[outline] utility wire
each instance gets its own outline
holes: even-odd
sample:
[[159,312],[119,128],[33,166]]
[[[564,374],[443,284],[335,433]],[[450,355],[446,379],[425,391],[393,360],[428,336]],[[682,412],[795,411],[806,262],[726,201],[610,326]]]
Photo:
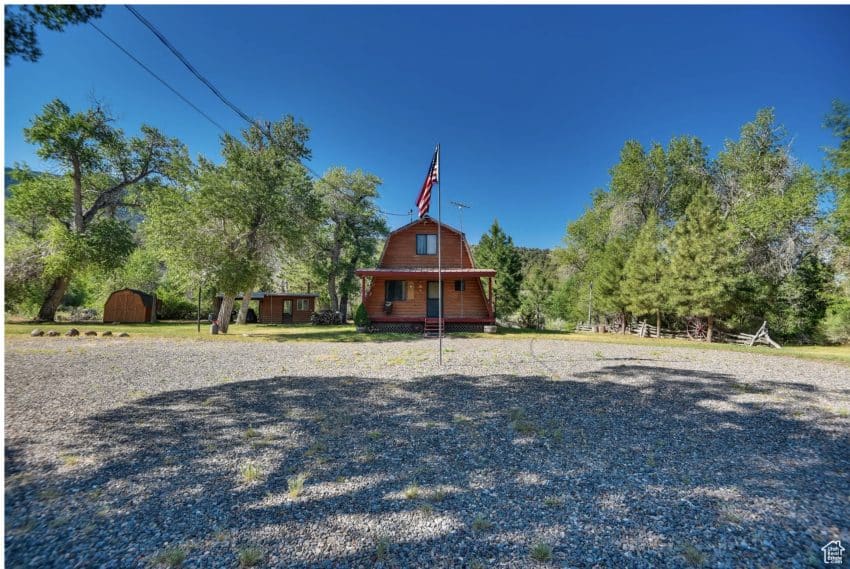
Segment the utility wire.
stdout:
[[157,74],[125,48],[109,35],[94,23],[90,22],[88,23],[105,38],[151,75],[187,104],[211,123],[223,132],[226,132],[226,129],[188,99]]
[[229,100],[205,77],[197,70],[156,27],[139,13],[136,9],[129,5],[124,6],[161,41],[184,65],[224,103],[240,116],[242,119],[251,124],[257,124],[254,120]]
[[[218,98],[241,118],[250,125],[255,126],[264,132],[263,127],[223,95],[221,91],[217,88],[192,65],[188,60],[168,39],[165,35],[161,32],[148,20],[141,15],[136,9],[129,5],[124,6],[160,40],[187,68],[197,78],[213,92]],[[405,213],[388,212],[376,207],[377,211],[384,215],[404,217],[411,215],[411,210]],[[320,175],[307,165],[302,163],[303,167],[317,179],[323,179]],[[169,86],[180,97],[210,120],[207,116],[184,97]],[[335,191],[344,194],[344,190],[326,181],[324,182]],[[141,65],[142,64],[113,40],[104,34],[111,41]],[[163,83],[165,82],[148,69],[148,71]],[[215,123],[222,131],[226,130]]]

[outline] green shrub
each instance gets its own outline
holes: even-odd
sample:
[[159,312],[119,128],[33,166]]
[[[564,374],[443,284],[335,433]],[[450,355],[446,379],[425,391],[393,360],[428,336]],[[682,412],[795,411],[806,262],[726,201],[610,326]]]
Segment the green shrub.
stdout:
[[191,301],[183,295],[169,292],[157,295],[157,300],[161,301],[161,305],[158,311],[158,318],[164,320],[189,320],[197,318],[197,304]]
[[828,341],[835,343],[847,343],[850,339],[850,302],[846,301],[840,301],[832,304],[828,309],[825,317],[821,323],[821,328],[824,335]]
[[356,310],[354,316],[354,322],[356,326],[361,327],[368,327],[370,323],[364,304],[361,303]]

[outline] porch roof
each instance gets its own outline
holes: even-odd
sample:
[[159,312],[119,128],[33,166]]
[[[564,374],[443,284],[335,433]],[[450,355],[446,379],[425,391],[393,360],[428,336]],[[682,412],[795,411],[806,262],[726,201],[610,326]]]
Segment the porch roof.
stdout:
[[[433,268],[368,268],[364,269],[356,269],[355,274],[360,277],[377,276],[392,278],[435,278],[439,275],[437,269]],[[494,277],[497,272],[493,269],[469,268],[444,268],[441,275],[446,278],[481,277]]]

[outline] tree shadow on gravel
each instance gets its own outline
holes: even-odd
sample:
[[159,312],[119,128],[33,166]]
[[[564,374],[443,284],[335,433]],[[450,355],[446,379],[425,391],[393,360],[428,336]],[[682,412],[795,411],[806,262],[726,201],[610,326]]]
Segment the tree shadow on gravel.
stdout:
[[[61,451],[82,458],[79,465],[38,473],[6,489],[7,565],[72,566],[144,566],[168,545],[180,544],[187,552],[186,567],[236,566],[238,549],[253,544],[263,548],[268,566],[412,566],[534,566],[528,550],[537,541],[553,546],[553,563],[564,566],[680,567],[700,561],[713,566],[805,566],[830,539],[847,538],[849,450],[847,418],[803,415],[772,393],[780,389],[804,396],[812,395],[808,384],[759,382],[757,392],[741,391],[734,376],[654,366],[617,365],[555,381],[541,377],[447,375],[406,380],[348,377],[276,377],[159,394],[85,419],[76,425],[76,444]],[[303,494],[291,497],[288,480],[306,474]],[[250,466],[256,467],[257,481],[246,482]],[[20,451],[7,440],[7,453]]]

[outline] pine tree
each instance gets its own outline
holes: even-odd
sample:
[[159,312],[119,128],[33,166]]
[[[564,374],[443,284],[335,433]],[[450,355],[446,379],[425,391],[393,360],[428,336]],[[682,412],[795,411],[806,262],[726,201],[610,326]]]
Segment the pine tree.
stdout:
[[520,293],[521,297],[519,312],[520,323],[523,327],[540,329],[544,327],[546,313],[550,312],[550,306],[554,289],[553,275],[551,267],[546,263],[539,263],[530,267],[526,273]]
[[494,285],[496,312],[496,316],[503,318],[509,316],[515,312],[519,306],[519,293],[522,280],[522,265],[519,253],[513,242],[512,238],[506,234],[500,226],[498,220],[494,220],[490,230],[482,236],[475,250],[476,266],[497,270]]
[[630,255],[625,265],[625,279],[622,286],[628,310],[637,315],[650,314],[654,313],[656,317],[656,337],[660,339],[661,319],[661,312],[666,300],[665,288],[662,282],[662,277],[666,263],[661,249],[662,239],[662,231],[656,215],[652,214],[641,229]]
[[707,319],[707,341],[712,339],[715,318],[726,310],[732,297],[736,279],[735,242],[729,238],[725,222],[721,216],[717,198],[708,187],[703,187],[695,195],[685,211],[685,217],[675,228],[671,245],[672,252],[669,275],[665,287],[669,296],[669,302],[680,316],[695,316]]
[[627,301],[623,284],[624,268],[629,252],[628,240],[621,235],[611,240],[606,244],[600,264],[600,268],[598,280],[594,287],[594,295],[598,300],[598,306],[606,313],[617,313],[622,319],[621,330],[624,334],[626,329]]

